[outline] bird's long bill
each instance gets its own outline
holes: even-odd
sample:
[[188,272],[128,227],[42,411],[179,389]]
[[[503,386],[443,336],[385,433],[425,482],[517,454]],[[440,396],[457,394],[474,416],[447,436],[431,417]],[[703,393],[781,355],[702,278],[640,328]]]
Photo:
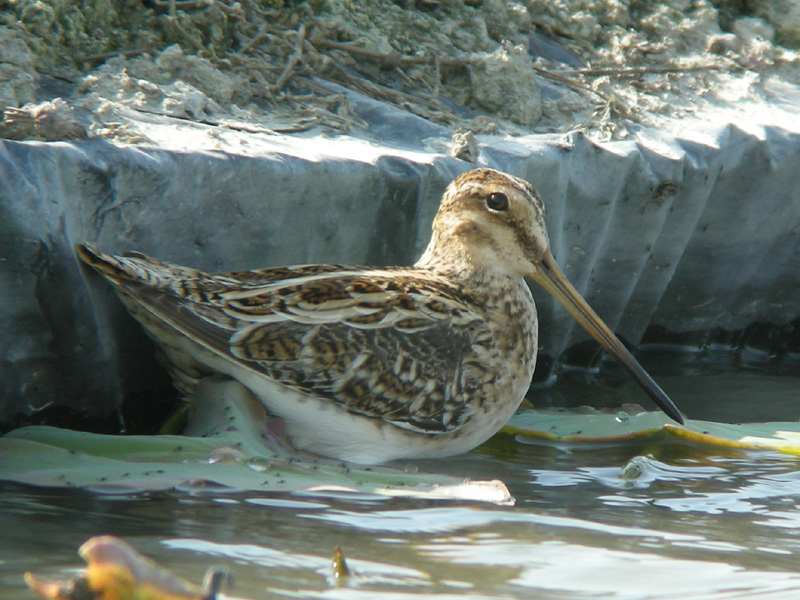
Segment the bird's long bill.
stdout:
[[552,254],[548,249],[535,273],[530,277],[547,291],[599,342],[601,346],[619,360],[632,377],[639,383],[655,402],[670,418],[682,424],[683,419],[673,402],[630,353],[616,336],[600,318],[566,278],[557,265]]

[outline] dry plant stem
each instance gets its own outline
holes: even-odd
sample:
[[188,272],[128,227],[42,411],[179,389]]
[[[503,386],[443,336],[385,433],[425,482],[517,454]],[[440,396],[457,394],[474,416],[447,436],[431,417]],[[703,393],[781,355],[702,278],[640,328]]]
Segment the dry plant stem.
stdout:
[[696,66],[678,67],[646,67],[612,68],[579,69],[567,70],[559,70],[549,71],[550,74],[563,76],[572,75],[603,76],[632,77],[648,74],[658,74],[687,73],[712,70],[722,70],[726,68],[722,65],[694,65]]
[[615,98],[609,96],[589,86],[569,78],[534,66],[534,71],[546,78],[564,85],[575,91],[581,92],[585,91],[593,94],[600,98],[606,105],[613,107],[624,117],[636,122],[640,122],[640,120],[634,116]]
[[201,43],[196,40],[186,31],[183,28],[178,21],[176,16],[170,15],[166,17],[168,27],[172,29],[178,33],[189,42],[200,52],[205,52],[206,50]]
[[431,95],[434,100],[437,100],[440,92],[441,79],[440,66],[440,58],[438,55],[434,55],[435,82],[433,90]]
[[393,73],[396,73],[403,82],[408,86],[418,86],[418,82],[413,81],[398,65],[393,71]]
[[332,63],[349,82],[362,89],[374,94],[378,97],[382,97],[398,103],[421,104],[425,105],[427,109],[438,111],[446,115],[450,118],[455,118],[454,114],[437,100],[413,96],[400,91],[389,88],[380,84],[356,77],[334,59]]
[[268,91],[270,89],[271,85],[258,69],[250,69],[250,74],[264,89]]
[[296,33],[296,38],[294,46],[294,52],[290,55],[285,68],[272,88],[270,93],[275,94],[281,91],[286,84],[291,78],[295,68],[302,60],[306,28],[305,24],[301,24]]
[[265,21],[260,27],[253,38],[248,41],[234,56],[242,56],[247,52],[261,40],[266,32],[268,25]]

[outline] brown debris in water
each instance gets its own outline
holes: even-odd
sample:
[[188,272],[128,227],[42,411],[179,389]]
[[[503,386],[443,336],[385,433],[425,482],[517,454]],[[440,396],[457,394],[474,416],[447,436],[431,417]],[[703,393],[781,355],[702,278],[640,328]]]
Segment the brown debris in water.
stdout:
[[84,573],[71,581],[46,581],[38,579],[31,572],[25,573],[25,581],[32,591],[49,600],[214,600],[222,582],[227,576],[227,570],[214,568],[209,570],[202,588],[178,577],[142,555],[125,542],[112,536],[99,536],[90,539],[79,548],[79,555],[88,563]]
[[333,574],[337,584],[342,584],[351,576],[351,572],[347,564],[344,554],[339,547],[336,547],[333,554],[332,566],[333,570]]

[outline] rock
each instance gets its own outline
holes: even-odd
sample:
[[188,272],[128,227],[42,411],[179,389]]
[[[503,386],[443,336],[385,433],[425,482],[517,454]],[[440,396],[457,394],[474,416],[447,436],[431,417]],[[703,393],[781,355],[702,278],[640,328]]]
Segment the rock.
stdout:
[[468,162],[476,162],[478,158],[478,147],[476,137],[470,130],[458,129],[452,136],[448,149],[449,155]]
[[483,55],[473,63],[470,73],[471,79],[471,92],[473,101],[483,109],[500,115],[520,125],[531,127],[538,122],[542,114],[542,106],[541,95],[536,82],[536,78],[527,49],[523,46],[513,46],[505,44],[493,53]]

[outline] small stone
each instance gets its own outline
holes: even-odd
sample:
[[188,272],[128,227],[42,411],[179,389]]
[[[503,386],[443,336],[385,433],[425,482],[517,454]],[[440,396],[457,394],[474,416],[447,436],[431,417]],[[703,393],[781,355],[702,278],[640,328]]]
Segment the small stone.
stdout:
[[476,162],[478,157],[478,150],[477,141],[474,134],[470,131],[460,127],[453,135],[448,147],[448,152],[450,156],[472,163]]

